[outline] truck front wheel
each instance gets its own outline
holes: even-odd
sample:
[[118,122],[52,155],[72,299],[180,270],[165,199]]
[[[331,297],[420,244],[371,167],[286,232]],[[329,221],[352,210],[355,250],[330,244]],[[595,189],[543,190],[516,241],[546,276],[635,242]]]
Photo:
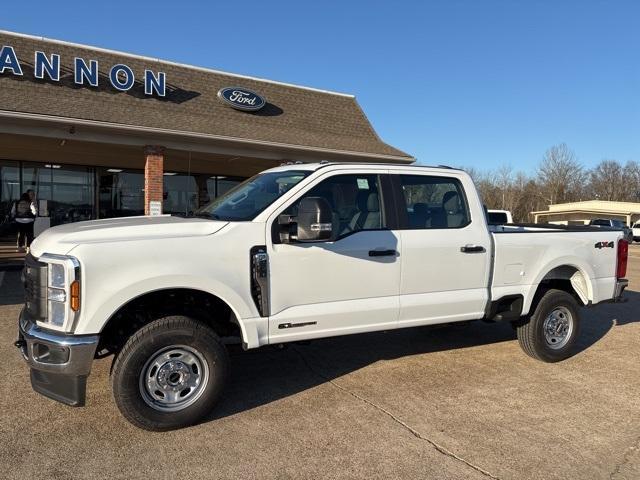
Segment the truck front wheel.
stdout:
[[142,429],[157,431],[176,429],[197,423],[210,412],[220,396],[227,376],[228,360],[226,348],[216,333],[208,326],[191,318],[180,316],[170,316],[150,322],[130,337],[114,360],[111,379],[115,402],[125,418]]
[[532,357],[545,362],[558,362],[571,356],[574,352],[579,332],[580,320],[577,301],[570,294],[561,290],[551,289],[546,291],[538,303],[533,314],[517,323],[517,335],[520,345],[525,352]]

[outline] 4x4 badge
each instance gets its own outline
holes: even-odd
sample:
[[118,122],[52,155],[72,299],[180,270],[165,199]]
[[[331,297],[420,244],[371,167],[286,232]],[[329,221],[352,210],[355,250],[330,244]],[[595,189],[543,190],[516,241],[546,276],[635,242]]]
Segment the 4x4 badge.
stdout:
[[614,248],[614,241],[608,242],[604,241],[606,242],[598,242],[595,244],[595,248],[597,249],[608,248]]

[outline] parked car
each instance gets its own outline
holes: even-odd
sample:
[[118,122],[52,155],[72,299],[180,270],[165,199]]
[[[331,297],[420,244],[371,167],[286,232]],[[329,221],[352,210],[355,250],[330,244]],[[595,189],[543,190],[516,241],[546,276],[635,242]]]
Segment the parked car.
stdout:
[[640,242],[640,221],[639,221],[635,223],[634,222],[632,229],[632,233],[633,241]]
[[469,175],[462,170],[413,166],[321,163],[287,165],[269,170],[248,180],[188,218],[167,216],[122,218],[73,223],[51,228],[34,241],[24,269],[26,300],[20,316],[18,345],[31,369],[32,387],[39,393],[69,405],[84,406],[86,383],[94,358],[114,355],[111,373],[113,395],[120,412],[132,423],[147,430],[167,430],[193,424],[207,415],[220,398],[230,369],[226,345],[236,340],[246,349],[333,336],[481,319],[491,322],[513,322],[523,352],[543,362],[559,362],[575,353],[580,329],[580,306],[620,300],[626,285],[627,244],[619,231],[581,227],[518,227],[497,234],[489,231],[480,198]]
[[593,226],[602,227],[606,227],[618,229],[622,230],[624,234],[624,238],[630,243],[634,242],[633,241],[633,234],[632,229],[627,226],[623,221],[614,219],[594,219],[590,221],[589,225]]
[[513,224],[513,220],[511,212],[507,210],[493,210],[489,209],[491,210],[487,210],[487,216],[489,225],[496,225]]

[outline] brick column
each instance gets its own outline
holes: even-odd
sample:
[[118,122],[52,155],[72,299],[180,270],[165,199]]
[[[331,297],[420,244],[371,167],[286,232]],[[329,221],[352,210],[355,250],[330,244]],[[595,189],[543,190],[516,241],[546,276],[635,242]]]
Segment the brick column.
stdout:
[[149,206],[151,201],[158,201],[162,203],[163,199],[163,173],[164,147],[152,145],[148,145],[144,147],[145,163],[145,215],[150,215],[150,208]]

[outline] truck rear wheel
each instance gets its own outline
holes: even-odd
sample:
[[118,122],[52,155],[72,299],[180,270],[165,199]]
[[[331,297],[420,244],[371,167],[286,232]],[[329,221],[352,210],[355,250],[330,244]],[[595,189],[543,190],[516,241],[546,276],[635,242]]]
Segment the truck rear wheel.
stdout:
[[551,289],[546,291],[538,303],[532,315],[520,321],[517,325],[517,335],[521,348],[532,357],[545,362],[557,362],[565,359],[573,355],[579,333],[580,319],[578,305],[574,297],[562,290]]
[[145,430],[161,431],[179,428],[195,424],[210,412],[219,398],[227,377],[228,359],[226,348],[216,333],[205,324],[184,316],[169,316],[149,323],[130,337],[114,360],[111,378],[114,399],[120,411],[127,420]]

